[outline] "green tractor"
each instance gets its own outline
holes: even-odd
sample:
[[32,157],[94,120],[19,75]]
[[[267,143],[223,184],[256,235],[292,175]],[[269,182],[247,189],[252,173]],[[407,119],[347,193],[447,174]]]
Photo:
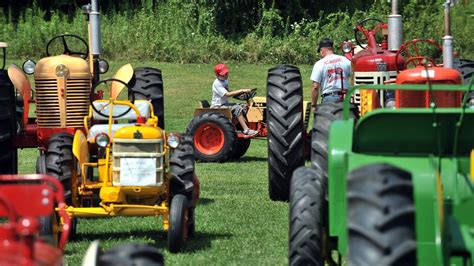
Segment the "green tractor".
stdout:
[[[430,108],[376,109],[357,120],[349,117],[350,105],[347,99],[344,105],[344,119],[333,122],[329,130],[327,163],[322,158],[315,159],[317,164],[328,164],[328,172],[306,167],[297,168],[292,176],[290,190],[290,211],[289,260],[291,265],[311,264],[324,266],[324,261],[334,262],[330,252],[334,251],[346,257],[350,265],[472,265],[474,261],[474,217],[472,213],[474,205],[474,110],[466,108],[467,96],[462,107],[440,108],[433,101]],[[447,92],[469,91],[470,87],[466,85],[372,85],[355,87],[349,93],[353,93],[355,89],[395,89],[399,92]]]
[[[341,255],[347,257],[347,265],[474,265],[474,259],[474,146],[474,109],[469,105],[473,84],[463,85],[461,73],[449,66],[449,58],[444,57],[444,67],[438,66],[433,58],[417,55],[406,59],[407,69],[398,74],[395,85],[366,85],[356,86],[348,91],[344,103],[321,104],[315,114],[313,132],[312,149],[323,153],[312,153],[312,168],[300,167],[293,172],[290,184],[290,200],[289,261],[291,265],[324,265],[325,261],[334,264],[333,252],[338,254],[338,264],[342,264]],[[395,91],[395,107],[372,109],[360,118],[354,117],[349,99],[356,90],[373,90]],[[401,45],[401,52],[420,40],[415,40]],[[327,147],[326,151],[317,147]]]

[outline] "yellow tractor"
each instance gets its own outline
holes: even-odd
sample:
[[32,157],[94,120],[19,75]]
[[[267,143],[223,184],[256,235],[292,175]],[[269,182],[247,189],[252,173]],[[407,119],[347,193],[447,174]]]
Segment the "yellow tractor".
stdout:
[[[102,166],[105,158],[111,163],[113,158],[109,156],[115,147],[128,146],[137,144],[122,144],[113,145],[113,134],[109,134],[111,141],[108,150],[97,147],[94,139],[80,142],[77,138],[81,133],[87,135],[100,121],[93,116],[89,118],[90,124],[84,124],[84,117],[89,117],[91,99],[98,100],[103,98],[110,99],[110,94],[95,93],[93,89],[108,82],[101,81],[100,75],[108,71],[108,63],[99,57],[101,53],[100,36],[100,24],[97,0],[91,0],[90,4],[83,6],[82,10],[86,16],[88,24],[88,41],[74,34],[61,34],[51,39],[46,46],[46,56],[38,61],[28,60],[20,67],[12,65],[8,68],[8,79],[3,67],[0,73],[0,101],[6,114],[0,122],[1,151],[7,156],[0,156],[0,163],[7,165],[0,168],[0,173],[15,173],[17,168],[16,153],[17,148],[38,148],[39,154],[36,165],[36,173],[52,175],[62,183],[65,193],[65,202],[72,208],[83,208],[94,203],[90,195],[100,194],[102,186],[118,186],[107,181],[112,172],[120,174],[119,166],[121,161],[135,161],[124,158],[115,160],[116,166]],[[153,130],[155,145],[162,145],[162,157],[156,163],[161,172],[156,173],[157,180],[154,185],[149,184],[137,189],[133,188],[135,200],[130,199],[125,189],[121,189],[119,201],[111,203],[107,195],[103,206],[127,203],[146,205],[147,212],[142,208],[138,211],[130,211],[136,215],[164,215],[167,229],[170,203],[174,195],[184,195],[191,203],[194,177],[184,177],[180,174],[175,174],[171,177],[172,169],[185,168],[186,173],[193,173],[193,154],[180,152],[191,143],[187,137],[170,137],[176,140],[182,139],[181,144],[175,149],[166,144],[167,137],[164,130],[163,80],[160,69],[145,67],[133,69],[129,64],[119,70],[114,76],[118,81],[113,82],[115,89],[126,83],[130,96],[140,102],[146,102],[152,106],[148,114],[154,123],[137,121],[131,122],[146,126],[148,131]],[[89,208],[83,215],[72,211],[71,238],[75,236],[76,222],[75,217],[92,216]],[[41,220],[43,234],[52,234],[51,224],[59,222],[49,218]],[[105,211],[95,216],[113,215],[124,215],[121,208],[110,213]],[[20,107],[14,99],[14,88],[21,97]],[[30,84],[29,79],[24,73],[34,75],[34,89]],[[178,158],[167,160],[172,149]],[[16,106],[22,111],[17,120],[15,113]],[[187,208],[189,217],[193,217],[194,208]],[[35,110],[36,117],[30,116],[30,109]],[[172,249],[179,250],[179,245],[173,244]],[[101,169],[99,173],[94,173],[93,168]],[[72,143],[80,144],[81,150]],[[93,175],[99,175],[99,179],[95,180]],[[115,119],[112,128],[117,128]],[[189,218],[191,229],[193,218]],[[126,215],[132,215],[127,208]],[[2,43],[0,49],[7,47]],[[145,140],[150,137],[147,132]],[[82,163],[91,164],[86,167]],[[142,117],[140,113],[135,117]]]
[[[158,126],[158,119],[154,112],[153,106],[149,100],[135,100],[135,94],[128,84],[133,75],[133,69],[129,63],[121,68],[114,77],[97,82],[92,90],[88,115],[83,118],[84,130],[80,129],[75,132],[72,149],[78,172],[77,178],[72,176],[72,204],[66,208],[67,213],[72,217],[161,216],[164,230],[168,232],[168,247],[171,252],[181,251],[189,236],[194,233],[194,210],[199,194],[198,181],[194,171],[194,153],[192,139],[187,136],[167,133]],[[103,95],[106,100],[94,98],[94,95]],[[98,159],[91,162],[92,156]]]

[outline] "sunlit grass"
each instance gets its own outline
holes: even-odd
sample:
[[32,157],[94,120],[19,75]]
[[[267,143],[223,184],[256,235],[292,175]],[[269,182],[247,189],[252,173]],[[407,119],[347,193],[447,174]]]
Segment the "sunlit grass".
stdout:
[[[185,252],[180,254],[171,254],[166,249],[166,236],[160,219],[149,217],[122,217],[95,219],[78,219],[78,239],[69,243],[66,249],[66,260],[69,265],[79,265],[85,252],[91,241],[98,238],[105,249],[128,242],[138,242],[147,243],[160,249],[164,254],[166,264],[171,265],[287,265],[288,211],[287,203],[273,202],[268,199],[267,185],[267,144],[265,139],[254,139],[246,155],[238,162],[205,164],[196,163],[196,171],[201,183],[201,200],[196,211],[196,223],[197,231],[196,238],[190,241]],[[184,132],[187,125],[193,116],[193,112],[201,99],[211,99],[211,84],[214,79],[212,69],[214,65],[194,64],[178,64],[147,62],[137,63],[132,66],[151,66],[160,68],[163,73],[165,92],[165,106],[166,130],[171,131]],[[253,87],[258,88],[258,95],[265,95],[266,72],[271,65],[252,65],[230,64],[230,88]],[[19,150],[20,158],[19,163],[20,173],[34,173],[36,158],[38,153],[36,149]],[[309,99],[309,77],[311,66],[301,66],[305,88],[305,97]],[[112,63],[111,70],[103,78],[112,76],[117,69],[126,62]],[[13,60],[18,64],[22,60]]]

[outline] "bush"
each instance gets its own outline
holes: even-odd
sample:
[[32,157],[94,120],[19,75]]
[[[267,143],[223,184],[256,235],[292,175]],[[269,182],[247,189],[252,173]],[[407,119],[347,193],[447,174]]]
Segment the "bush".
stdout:
[[[324,37],[332,38],[336,44],[344,40],[353,38],[353,28],[357,20],[368,17],[376,17],[384,20],[391,11],[385,0],[375,0],[370,8],[365,11],[360,10],[350,13],[347,9],[329,13],[319,12],[317,21],[306,17],[294,22],[290,17],[283,17],[282,12],[273,6],[266,6],[263,0],[259,1],[259,21],[251,32],[242,36],[235,34],[231,37],[226,37],[217,31],[216,10],[210,5],[205,5],[198,1],[183,1],[177,0],[161,1],[143,0],[138,8],[128,6],[128,12],[113,10],[104,13],[101,19],[103,57],[109,59],[151,60],[185,63],[213,63],[219,61],[235,61],[249,63],[272,63],[313,64],[318,58],[316,48],[320,39]],[[0,33],[0,40],[10,43],[9,56],[14,58],[41,57],[45,55],[45,44],[49,39],[58,34],[68,32],[87,37],[87,26],[83,15],[79,10],[72,17],[53,12],[48,14],[49,20],[44,20],[45,13],[36,7],[27,8],[23,16],[14,23],[4,16],[0,17],[0,22],[4,25]],[[443,35],[443,17],[442,0],[409,0],[399,9],[403,16],[404,40],[431,38],[440,42]],[[455,49],[459,50],[464,58],[474,58],[474,47],[472,43],[473,29],[470,14],[474,13],[472,5],[467,7],[461,4],[453,9],[452,27],[455,40]]]

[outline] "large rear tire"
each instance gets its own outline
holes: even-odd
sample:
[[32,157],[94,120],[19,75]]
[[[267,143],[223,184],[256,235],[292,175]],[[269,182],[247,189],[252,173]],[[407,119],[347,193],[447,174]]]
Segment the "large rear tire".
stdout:
[[184,195],[178,194],[173,197],[171,202],[169,218],[168,243],[168,247],[171,253],[176,253],[182,251],[187,241],[189,233],[188,228],[189,230],[189,221],[188,201]]
[[240,159],[247,151],[250,146],[251,142],[251,139],[238,138],[237,142],[237,146],[235,151],[233,155],[232,156],[233,159],[236,160]]
[[237,142],[237,136],[235,128],[227,117],[219,113],[208,112],[210,113],[204,113],[194,118],[189,124],[187,128],[187,134],[193,136],[194,142],[195,156],[199,161],[206,162],[224,162],[230,159],[236,150]]
[[18,164],[17,159],[17,150],[12,145],[12,138],[16,131],[16,102],[14,94],[14,88],[9,78],[6,70],[0,70],[0,174],[16,174],[18,170],[17,167]]
[[303,95],[301,75],[298,68],[290,65],[280,65],[269,70],[267,80],[267,105],[268,141],[269,197],[273,200],[287,201],[289,197],[289,189],[291,176],[294,170],[298,167],[304,165],[304,136],[303,105]]
[[[328,151],[329,131],[331,126],[334,121],[343,119],[343,110],[344,106],[343,102],[336,103],[332,102],[322,103],[317,106],[317,110],[314,114],[314,118],[311,139],[311,163],[312,167],[321,172],[323,176],[324,187],[327,187]],[[350,115],[351,118],[358,118],[358,108],[354,105],[351,104]],[[351,132],[347,133],[351,135]]]
[[324,219],[324,198],[325,194],[322,179],[321,173],[312,168],[300,167],[294,171],[291,181],[290,192],[290,213],[289,217],[290,221],[289,240],[289,265],[311,265],[324,266],[324,261],[322,254],[323,244],[322,246]]
[[417,261],[416,252],[415,213],[412,178],[410,173],[388,164],[374,164],[361,167],[353,171],[349,175],[347,191],[348,209],[348,265],[416,265]]
[[134,76],[131,81],[130,86],[134,92],[136,100],[141,99],[151,100],[155,114],[158,118],[158,126],[163,129],[165,128],[164,105],[164,88],[163,84],[162,73],[160,69],[153,68],[149,67],[140,67],[135,69],[134,70]]

